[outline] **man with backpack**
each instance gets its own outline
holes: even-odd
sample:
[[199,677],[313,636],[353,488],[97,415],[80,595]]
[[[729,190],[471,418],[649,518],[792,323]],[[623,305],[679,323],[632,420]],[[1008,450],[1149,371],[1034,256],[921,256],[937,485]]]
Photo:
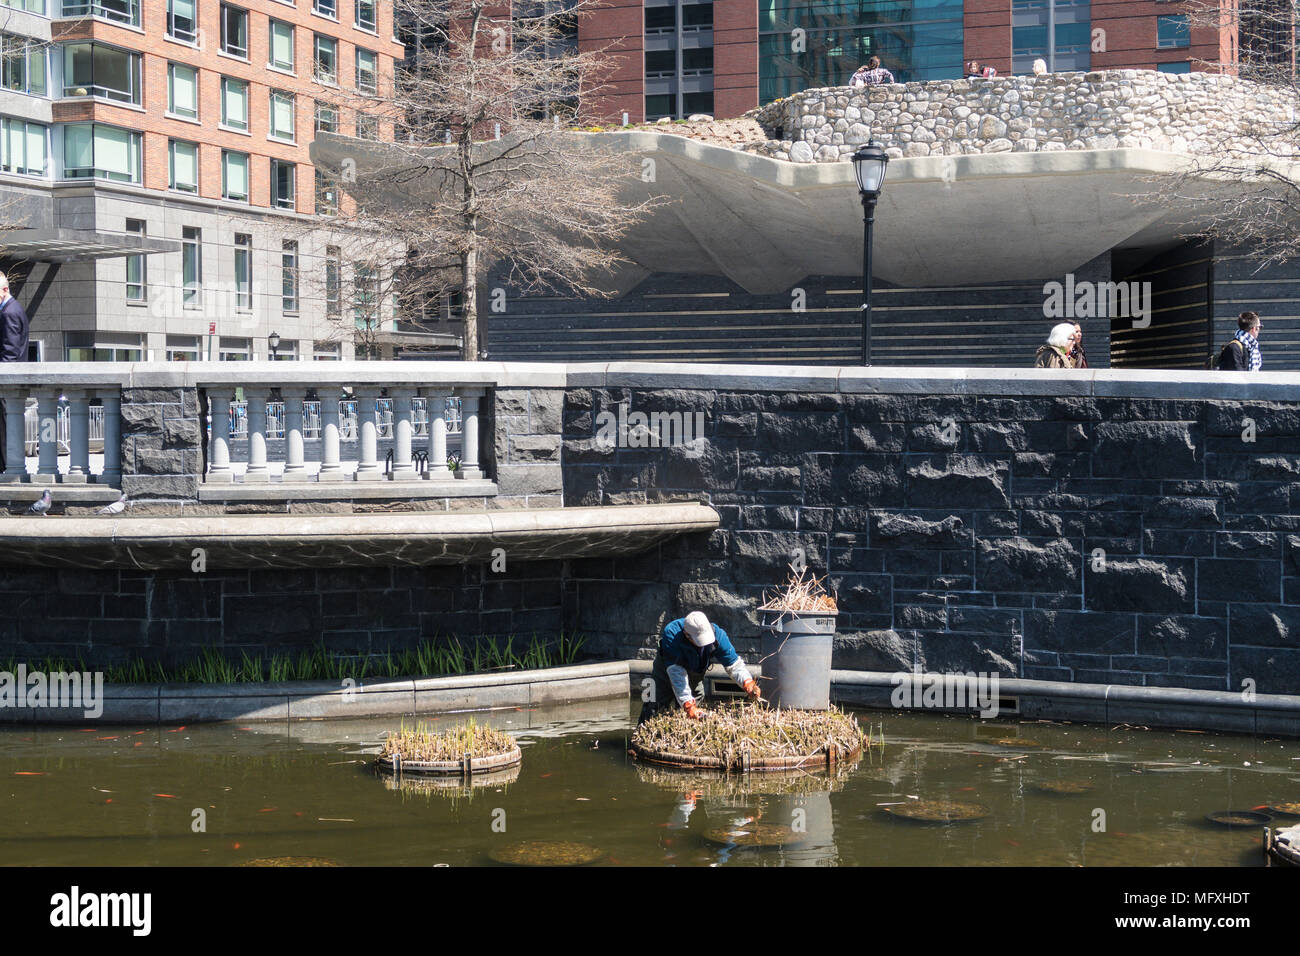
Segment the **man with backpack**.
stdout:
[[1246,311],[1241,313],[1238,319],[1238,329],[1233,339],[1226,343],[1218,355],[1213,366],[1216,370],[1231,371],[1259,371],[1262,366],[1262,357],[1258,344],[1258,336],[1262,325],[1258,315],[1252,311]]

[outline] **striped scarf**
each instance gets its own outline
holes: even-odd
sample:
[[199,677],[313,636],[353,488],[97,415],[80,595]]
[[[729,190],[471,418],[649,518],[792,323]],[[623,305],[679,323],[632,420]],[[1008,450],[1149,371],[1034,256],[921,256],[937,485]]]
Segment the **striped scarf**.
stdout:
[[1238,329],[1235,335],[1237,341],[1241,342],[1249,355],[1248,366],[1248,371],[1259,371],[1262,367],[1262,356],[1256,339],[1244,330]]

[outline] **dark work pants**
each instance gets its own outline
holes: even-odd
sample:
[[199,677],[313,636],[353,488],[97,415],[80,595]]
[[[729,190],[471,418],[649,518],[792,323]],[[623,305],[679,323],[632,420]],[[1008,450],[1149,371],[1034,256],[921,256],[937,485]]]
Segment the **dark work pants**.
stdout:
[[[678,706],[667,671],[667,666],[662,657],[657,654],[652,669],[653,690],[651,699],[644,702],[638,723],[648,720],[661,710]],[[688,672],[688,681],[694,692],[697,702],[704,698],[704,675],[700,673]]]

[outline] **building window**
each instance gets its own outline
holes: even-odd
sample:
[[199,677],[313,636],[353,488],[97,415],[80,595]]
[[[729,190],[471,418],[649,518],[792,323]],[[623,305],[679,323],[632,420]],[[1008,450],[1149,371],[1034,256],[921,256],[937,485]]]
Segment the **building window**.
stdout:
[[196,120],[198,116],[198,72],[195,68],[181,64],[171,63],[168,68],[168,111],[175,115]]
[[192,45],[197,41],[198,31],[196,12],[196,0],[167,0],[167,34],[173,38]]
[[137,105],[141,104],[140,55],[97,43],[76,42],[63,45],[64,80],[63,97],[88,96]]
[[377,91],[377,54],[357,47],[356,52],[356,75],[355,80],[357,89],[362,92],[372,94]]
[[139,183],[141,178],[141,133],[100,124],[81,124],[69,124],[63,127],[64,161],[64,177],[69,178],[97,178],[128,183]]
[[377,31],[376,4],[373,0],[355,0],[355,24],[357,28],[372,33]]
[[315,108],[315,132],[338,133],[338,111],[335,106],[317,101]]
[[332,38],[316,34],[314,38],[314,78],[319,82],[332,85],[337,84],[337,41]]
[[6,117],[0,120],[0,169],[7,173],[44,177],[47,172],[47,127],[40,124]]
[[1188,47],[1190,43],[1190,29],[1188,16],[1184,14],[1177,15],[1166,15],[1157,17],[1157,49],[1167,49]]
[[200,353],[200,340],[198,336],[183,336],[167,335],[165,356],[167,361],[198,361]]
[[713,2],[682,5],[682,33],[699,32],[712,29],[714,20],[714,11]]
[[326,176],[318,167],[314,172],[315,192],[315,214],[323,216],[332,216],[338,214],[338,198],[337,187],[334,181]]
[[64,361],[75,362],[138,362],[142,360],[143,353],[141,337],[137,334],[104,332],[67,332],[64,336]]
[[223,76],[221,101],[222,105],[222,125],[246,132],[248,128],[248,84],[244,81]]
[[251,357],[251,341],[246,338],[230,338],[222,337],[219,341],[219,348],[218,361],[248,361]]
[[269,114],[269,137],[291,142],[295,139],[295,99],[294,94],[273,89],[270,93]]
[[278,208],[292,210],[296,208],[295,190],[296,170],[296,165],[291,162],[273,159],[270,162],[271,186],[271,206]]
[[1189,74],[1191,71],[1191,64],[1188,60],[1183,62],[1164,63],[1156,65],[1159,72],[1170,74]]
[[47,92],[46,75],[46,56],[44,47],[37,42],[24,40],[9,34],[0,34],[0,86],[7,90],[45,97]]
[[284,240],[282,248],[282,312],[298,312],[298,245],[296,241]]
[[317,361],[340,361],[340,343],[336,343],[315,342],[313,345],[313,359]]
[[251,287],[252,251],[252,235],[236,233],[234,239],[235,305],[236,310],[250,311],[252,307]]
[[248,59],[248,14],[246,10],[223,3],[220,9],[220,39],[222,52],[242,59]]
[[28,12],[35,13],[43,16],[46,11],[46,4],[45,0],[0,0],[0,6],[4,6],[19,10],[24,10]]
[[188,309],[200,309],[202,305],[201,229],[195,227],[183,227],[182,271],[183,293],[183,306]]
[[[126,300],[132,302],[144,302],[147,298],[147,286],[146,257],[143,253],[126,256]],[[125,225],[126,234],[144,238],[146,234],[146,224],[143,220],[127,219]]]
[[357,112],[355,122],[355,134],[358,139],[379,140],[379,118],[374,115]]
[[294,68],[294,30],[293,25],[272,19],[269,28],[269,65],[276,68],[292,72]]
[[172,140],[169,143],[169,189],[193,194],[198,192],[198,146],[194,143]]
[[335,246],[326,246],[325,277],[325,301],[327,317],[338,320],[341,316],[341,253],[339,248]]
[[[94,2],[70,2],[70,0],[62,0],[62,16],[66,18],[88,16],[136,27],[140,27],[140,0],[94,0]],[[14,7],[19,4],[6,4]],[[44,7],[43,1],[40,5]]]
[[354,265],[353,305],[354,323],[358,330],[376,330],[380,328],[378,312],[380,302],[378,294],[378,283],[376,274],[368,264],[358,263]]
[[314,0],[313,8],[314,12],[331,19],[337,19],[337,0]]
[[222,156],[222,196],[229,201],[249,202],[249,181],[248,172],[249,158],[248,154],[223,149]]

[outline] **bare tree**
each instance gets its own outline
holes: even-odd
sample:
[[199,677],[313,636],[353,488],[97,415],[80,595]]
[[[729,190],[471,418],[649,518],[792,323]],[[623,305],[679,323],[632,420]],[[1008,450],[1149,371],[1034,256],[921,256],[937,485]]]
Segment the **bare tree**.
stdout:
[[331,224],[349,246],[366,248],[361,260],[395,283],[404,319],[418,323],[430,304],[458,292],[465,359],[479,358],[483,315],[477,288],[493,267],[507,265],[509,283],[531,290],[603,295],[597,279],[625,261],[617,251],[617,241],[657,201],[627,199],[623,190],[640,171],[632,157],[576,130],[596,121],[597,96],[612,60],[605,49],[579,50],[575,24],[601,0],[546,0],[497,7],[477,0],[394,0],[395,11],[414,51],[390,77],[379,77],[374,91],[333,91],[334,101],[378,130],[380,142],[366,142],[374,133],[363,127],[352,154],[338,160],[339,211]]
[[1223,66],[1202,61],[1206,67],[1236,74],[1239,79],[1257,84],[1255,116],[1237,116],[1233,122],[1210,125],[1208,144],[1181,173],[1162,182],[1161,199],[1196,213],[1199,224],[1193,234],[1203,238],[1212,238],[1230,247],[1250,247],[1252,257],[1264,264],[1300,257],[1300,83],[1297,78],[1297,30],[1300,26],[1300,13],[1294,0],[1196,0],[1186,8],[1191,28],[1224,31],[1235,40],[1236,62]]
[[[49,78],[45,74],[45,54],[50,44],[11,31],[15,11],[0,6],[0,80],[5,90],[28,86],[31,71],[39,62],[42,81],[49,83]],[[21,186],[20,179],[10,182],[0,182],[0,258],[5,254],[5,232],[26,227],[30,224],[36,201],[31,190]],[[26,147],[27,141],[20,131],[16,137],[7,130],[0,130],[6,141],[2,146],[6,165],[0,168],[0,174],[23,172],[24,164],[13,152]]]

